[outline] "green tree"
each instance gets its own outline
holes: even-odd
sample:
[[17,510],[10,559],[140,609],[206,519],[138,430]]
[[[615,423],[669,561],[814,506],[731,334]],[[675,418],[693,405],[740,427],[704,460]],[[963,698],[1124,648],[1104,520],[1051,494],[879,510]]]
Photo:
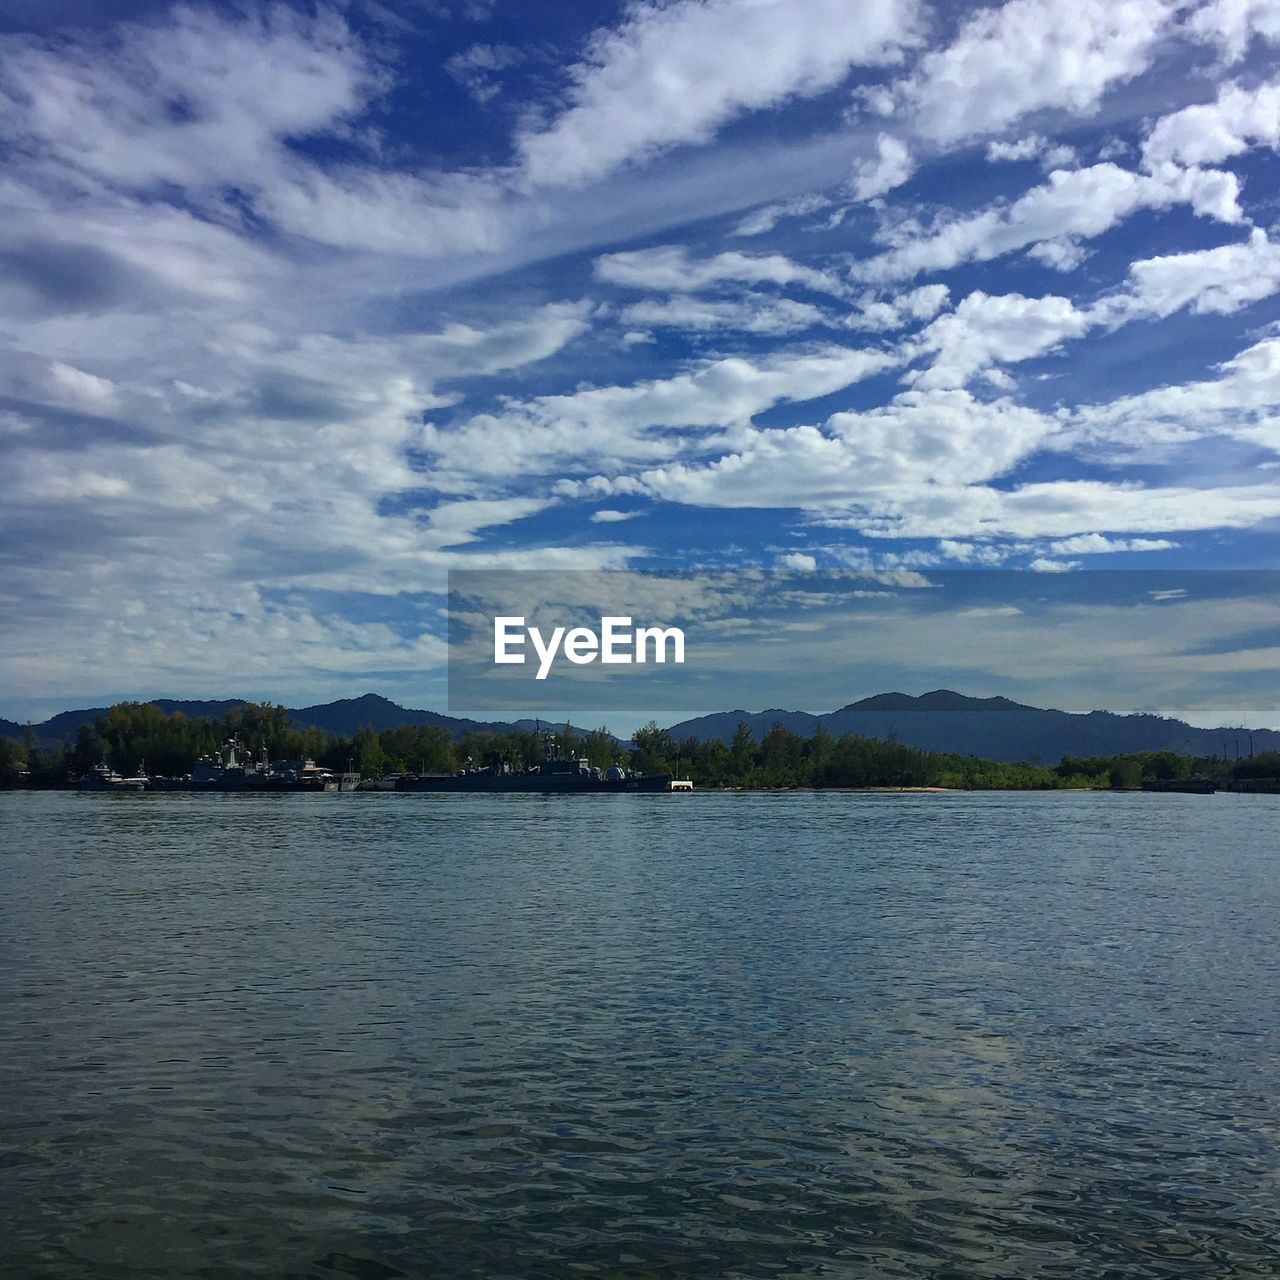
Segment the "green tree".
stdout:
[[357,730],[353,743],[353,752],[355,767],[364,778],[377,778],[390,771],[388,754],[384,750],[380,739],[371,726],[366,725]]
[[28,754],[22,743],[16,739],[8,737],[0,737],[0,787],[13,787],[19,784],[26,766]]
[[755,740],[747,721],[741,720],[736,725],[729,745],[728,762],[730,778],[739,784],[745,783],[755,765]]
[[626,758],[626,754],[620,743],[613,736],[605,726],[587,732],[584,743],[584,752],[592,767],[605,769],[613,765],[622,763]]
[[1139,760],[1131,756],[1116,758],[1109,769],[1109,784],[1112,789],[1132,789],[1141,785],[1142,777],[1142,766]]
[[1233,778],[1246,779],[1280,777],[1280,751],[1265,751],[1253,757],[1235,762],[1230,766],[1230,773]]
[[780,722],[774,722],[766,733],[761,743],[759,756],[762,779],[768,786],[795,786],[806,780],[807,770],[802,768],[806,740],[786,728]]
[[658,726],[653,720],[633,732],[631,760],[632,768],[650,775],[673,771],[674,744],[669,731]]
[[568,759],[580,759],[584,753],[586,744],[583,738],[573,729],[572,725],[566,722],[562,730],[552,735],[552,740],[562,757]]

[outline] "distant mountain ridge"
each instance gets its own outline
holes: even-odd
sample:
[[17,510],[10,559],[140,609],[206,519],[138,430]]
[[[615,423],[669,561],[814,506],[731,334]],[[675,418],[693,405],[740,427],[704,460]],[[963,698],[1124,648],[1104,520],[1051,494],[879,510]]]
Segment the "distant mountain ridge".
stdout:
[[[81,724],[91,722],[107,711],[107,706],[60,712],[44,722],[32,724],[32,729],[38,745],[59,745],[69,739],[74,739]],[[207,700],[181,700],[158,698],[149,701],[167,714],[179,712],[189,717],[205,717],[220,719],[231,709],[248,704],[243,699]],[[25,735],[27,726],[13,721],[0,719],[0,736],[21,738]]]
[[503,722],[478,721],[432,711],[405,708],[380,695],[370,693],[357,698],[343,699],[330,703],[314,705],[288,711],[293,722],[298,727],[312,725],[330,733],[350,737],[361,728],[370,727],[377,731],[404,726],[437,725],[446,728],[455,738],[468,731],[485,732],[508,732],[515,728],[533,728],[534,721]]
[[[1280,750],[1280,730],[1198,729],[1181,721],[1150,715],[1105,712],[1073,713],[1027,706],[1004,697],[976,698],[949,690],[937,690],[917,696],[894,691],[871,696],[822,715],[782,709],[754,712],[734,710],[699,717],[671,726],[673,737],[730,740],[739,721],[745,721],[758,741],[775,722],[803,736],[812,736],[820,724],[834,736],[851,733],[926,749],[1010,761],[1036,760],[1055,764],[1063,755],[1090,756],[1165,749],[1197,756],[1248,752],[1250,737],[1255,751]],[[376,730],[423,724],[440,725],[457,738],[467,731],[498,732],[533,728],[537,722],[529,718],[510,722],[479,721],[405,707],[373,693],[289,710],[291,722],[348,738],[365,725]],[[74,738],[79,726],[105,713],[106,707],[66,711],[32,726],[38,745],[55,746]],[[243,699],[207,700],[153,699],[151,703],[167,713],[221,718],[229,709],[247,704]],[[0,719],[0,735],[22,738],[26,726]],[[562,725],[543,722],[543,728],[560,729]]]
[[[372,694],[294,709],[286,708],[293,724],[298,727],[314,726],[334,735],[350,737],[359,729],[368,726],[376,730],[426,724],[443,726],[456,738],[467,732],[508,732],[514,729],[532,729],[537,722],[531,719],[512,722],[478,721],[431,711],[405,708],[380,695]],[[107,706],[61,712],[31,727],[38,746],[53,747],[74,739],[81,725],[92,722],[107,711]],[[222,718],[229,710],[249,704],[243,699],[203,700],[181,700],[159,698],[147,700],[167,714],[179,712],[188,717]],[[27,727],[14,721],[0,719],[0,735],[22,739]],[[555,730],[563,726],[547,722],[544,727]]]
[[834,736],[850,733],[934,751],[950,752],[1012,762],[1035,760],[1054,764],[1065,755],[1086,757],[1165,749],[1196,757],[1236,752],[1248,754],[1251,738],[1254,751],[1280,750],[1280,730],[1194,727],[1181,721],[1147,714],[1119,714],[1103,711],[1076,713],[1032,707],[1003,697],[975,698],[949,690],[937,690],[917,696],[896,692],[874,695],[823,715],[783,710],[721,712],[680,722],[669,729],[677,740],[688,736],[729,742],[740,720],[746,723],[758,741],[774,723],[807,737],[821,725]]

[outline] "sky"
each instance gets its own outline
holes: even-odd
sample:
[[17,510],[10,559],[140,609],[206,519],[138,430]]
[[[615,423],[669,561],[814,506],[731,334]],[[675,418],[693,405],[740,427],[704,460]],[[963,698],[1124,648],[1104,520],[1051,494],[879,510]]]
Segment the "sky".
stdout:
[[[449,702],[488,719],[509,720],[531,715],[628,732],[651,719],[670,726],[708,711],[798,709],[824,715],[872,693],[948,689],[1084,714],[1096,710],[1163,715],[1204,727],[1280,728],[1280,575],[1273,570],[1096,570],[1038,572],[970,567],[958,570],[730,571],[451,571]],[[656,619],[681,631],[679,647],[673,634],[641,646],[636,633]],[[598,661],[603,616],[611,618],[618,663]],[[495,618],[502,618],[507,662],[495,665]],[[573,628],[582,628],[575,657],[566,657]]]
[[[305,5],[11,0],[0,17],[0,712],[20,720],[127,696],[253,697],[299,705],[376,690],[409,705],[443,707],[449,569],[772,570],[880,575],[997,568],[1046,573],[1280,568],[1280,0],[1013,0],[990,6],[891,0],[674,0],[661,4],[504,4],[489,0],[365,0]],[[1253,615],[1215,643],[1230,647],[1280,658]],[[877,691],[833,666],[830,706]],[[1185,599],[1188,643],[1205,648],[1204,600]],[[1157,627],[1176,631],[1179,597]],[[973,671],[966,692],[994,693]]]

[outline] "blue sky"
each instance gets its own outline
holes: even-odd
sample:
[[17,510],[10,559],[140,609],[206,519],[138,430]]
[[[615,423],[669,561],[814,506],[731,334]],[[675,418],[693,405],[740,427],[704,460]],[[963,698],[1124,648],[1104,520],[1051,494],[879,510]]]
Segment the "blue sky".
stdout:
[[20,718],[112,696],[246,696],[302,703],[377,689],[413,705],[443,702],[445,573],[455,568],[772,568],[835,570],[1276,568],[1280,499],[1279,0],[1014,0],[990,7],[883,0],[686,0],[625,6],[373,1],[297,6],[74,2],[10,4],[0,22],[0,340],[1,713]]

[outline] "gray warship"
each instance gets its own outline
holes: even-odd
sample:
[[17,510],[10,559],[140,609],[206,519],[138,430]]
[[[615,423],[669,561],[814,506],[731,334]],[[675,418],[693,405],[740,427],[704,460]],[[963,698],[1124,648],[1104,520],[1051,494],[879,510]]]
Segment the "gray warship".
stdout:
[[521,770],[504,761],[478,767],[470,767],[456,773],[428,773],[401,775],[394,784],[397,791],[422,792],[581,794],[655,793],[672,791],[673,774],[643,774],[614,765],[606,769],[591,766],[587,758],[562,756],[548,735],[543,740],[543,757],[539,764]]
[[334,792],[355,790],[359,780],[358,774],[350,771],[339,772],[321,768],[311,759],[270,762],[264,749],[256,758],[234,737],[224,741],[220,755],[199,758],[190,774],[179,778],[154,777],[149,780],[151,790],[157,791],[269,793],[274,792]]

